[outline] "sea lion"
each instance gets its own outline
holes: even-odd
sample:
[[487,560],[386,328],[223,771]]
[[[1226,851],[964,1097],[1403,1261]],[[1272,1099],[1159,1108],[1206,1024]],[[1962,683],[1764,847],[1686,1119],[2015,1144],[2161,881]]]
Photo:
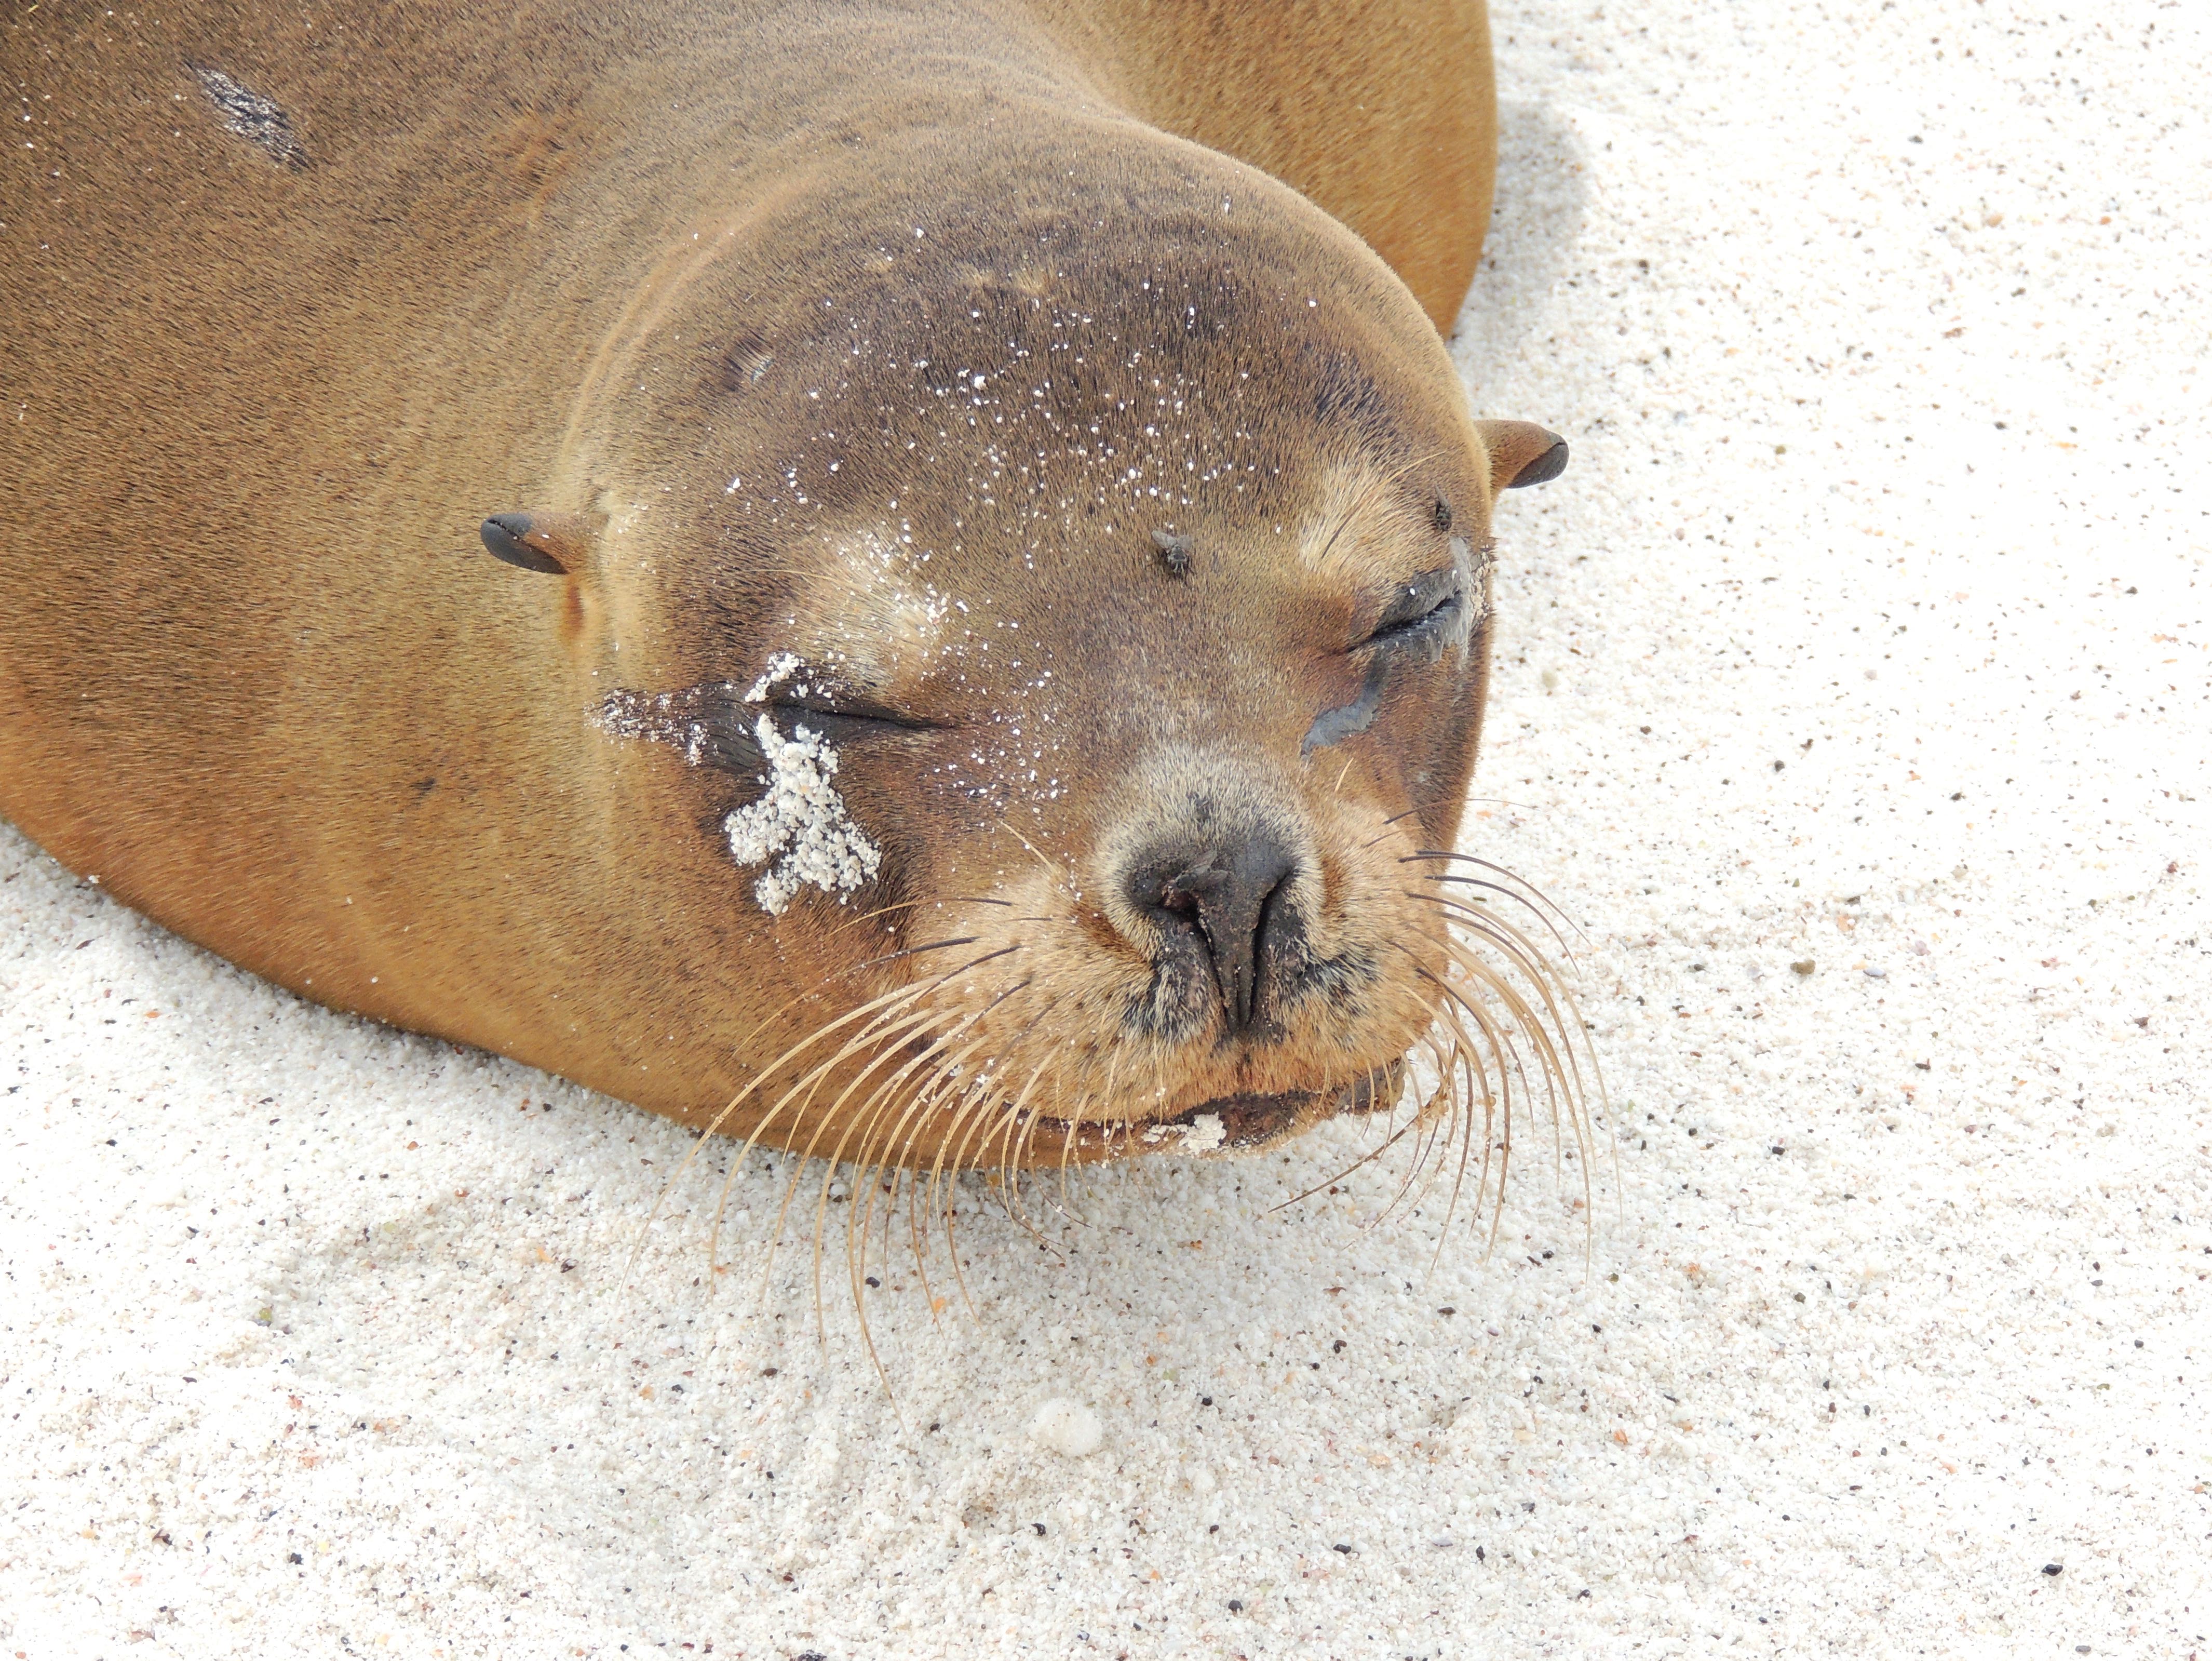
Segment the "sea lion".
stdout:
[[1042,1162],[1264,1143],[1336,1112],[1396,1105],[1404,1056],[1428,1038],[1430,1085],[1486,1031],[1453,921],[1516,941],[1442,885],[1479,740],[1491,642],[1490,512],[1498,490],[1556,474],[1565,446],[1536,425],[1474,422],[1442,343],[1480,252],[1494,155],[1489,53],[1480,1],[814,0],[556,1],[510,17],[450,3],[307,12],[191,3],[151,14],[19,11],[0,34],[25,151],[0,188],[0,809],[61,861],[172,929],[319,1002],[510,1055],[682,1120],[808,1152],[913,1165]]

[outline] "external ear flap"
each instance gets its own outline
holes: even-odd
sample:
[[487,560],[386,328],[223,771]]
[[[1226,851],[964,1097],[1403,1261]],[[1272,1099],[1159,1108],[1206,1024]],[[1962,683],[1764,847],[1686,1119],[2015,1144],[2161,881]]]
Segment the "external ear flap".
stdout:
[[1489,456],[1493,489],[1523,487],[1547,483],[1560,476],[1566,465],[1570,452],[1565,440],[1534,423],[1513,421],[1480,421],[1475,425]]
[[483,521],[478,531],[486,549],[500,560],[529,571],[548,574],[567,574],[580,569],[589,540],[583,524],[572,514],[507,513],[492,515]]

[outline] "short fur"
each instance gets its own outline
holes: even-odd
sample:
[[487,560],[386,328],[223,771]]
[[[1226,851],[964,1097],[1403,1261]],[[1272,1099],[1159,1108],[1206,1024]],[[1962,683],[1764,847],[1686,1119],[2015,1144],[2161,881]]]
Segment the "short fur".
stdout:
[[[319,1001],[512,1055],[673,1116],[806,1149],[972,1162],[1094,1157],[1036,1125],[1169,1120],[1236,1095],[1369,1089],[1429,1025],[1444,928],[1405,861],[1452,843],[1480,732],[1489,648],[1486,533],[1491,498],[1549,435],[1473,423],[1442,343],[1480,251],[1495,145],[1480,0],[560,1],[514,14],[439,1],[321,13],[186,3],[152,15],[19,9],[0,39],[33,149],[0,184],[0,809],[64,861],[175,931]],[[1115,850],[1184,816],[1249,810],[1291,826],[1300,944],[1273,1031],[1231,1040],[1157,974],[1152,924],[1113,897]],[[825,714],[843,801],[883,854],[870,885],[764,912],[721,827],[759,788],[747,687],[786,651],[896,721]],[[1465,624],[1429,659],[1370,675],[1355,648],[1401,584],[1447,567],[1468,587]],[[477,528],[492,513],[531,515],[545,575],[489,558]],[[651,709],[700,709],[690,749]],[[1131,1013],[1150,996],[1184,1000],[1154,1028]]]

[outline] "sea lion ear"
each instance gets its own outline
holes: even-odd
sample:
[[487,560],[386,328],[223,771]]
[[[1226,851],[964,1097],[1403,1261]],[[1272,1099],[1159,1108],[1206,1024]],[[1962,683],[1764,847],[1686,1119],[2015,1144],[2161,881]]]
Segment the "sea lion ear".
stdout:
[[498,559],[526,570],[547,574],[568,574],[580,569],[589,540],[582,522],[573,515],[558,514],[502,513],[486,518],[478,528],[484,547]]
[[1565,440],[1536,423],[1516,421],[1483,421],[1474,423],[1489,457],[1493,489],[1519,488],[1547,483],[1560,476],[1566,465],[1570,451]]

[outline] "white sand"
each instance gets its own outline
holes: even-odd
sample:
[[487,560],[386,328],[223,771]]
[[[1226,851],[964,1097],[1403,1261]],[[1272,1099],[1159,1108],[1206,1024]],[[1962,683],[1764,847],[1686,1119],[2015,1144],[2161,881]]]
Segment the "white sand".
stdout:
[[[684,1138],[670,1127],[521,1068],[307,1007],[162,934],[0,832],[0,1044],[9,1130],[0,1183],[0,1657],[1171,1655],[2212,1655],[2212,1075],[2205,762],[2212,751],[2205,8],[2149,0],[1598,7],[1507,0],[1497,18],[1506,108],[1502,207],[1458,353],[1483,411],[1545,419],[1575,441],[1570,474],[1503,511],[1502,650],[1480,790],[1469,843],[1540,881],[1589,928],[1587,990],[1625,1135],[1593,1252],[1545,1160],[1521,1169],[1494,1256],[1462,1220],[1430,1275],[1434,1209],[1370,1235],[1351,1223],[1388,1185],[1272,1212],[1349,1144],[1333,1133],[1261,1162],[1157,1161],[1093,1182],[1060,1264],[988,1215],[966,1234],[979,1316],[929,1320],[910,1273],[891,1273],[872,1307],[896,1410],[854,1341],[832,1262],[829,1342],[814,1339],[804,1254],[785,1256],[762,1317],[746,1272],[707,1273],[704,1176],[681,1183],[623,1302],[615,1286]],[[1067,1458],[1028,1433],[1041,1403],[1062,1396],[1101,1415],[1103,1448]],[[735,1186],[735,1238],[758,1241],[781,1184],[761,1160]]]
[[756,719],[755,734],[763,756],[766,791],[757,800],[730,812],[723,824],[732,856],[740,867],[769,867],[752,886],[757,903],[770,916],[780,915],[802,887],[811,885],[838,897],[871,880],[880,864],[880,850],[852,820],[832,781],[839,767],[838,751],[800,718],[793,721],[792,737],[785,739],[773,719],[764,713]]

